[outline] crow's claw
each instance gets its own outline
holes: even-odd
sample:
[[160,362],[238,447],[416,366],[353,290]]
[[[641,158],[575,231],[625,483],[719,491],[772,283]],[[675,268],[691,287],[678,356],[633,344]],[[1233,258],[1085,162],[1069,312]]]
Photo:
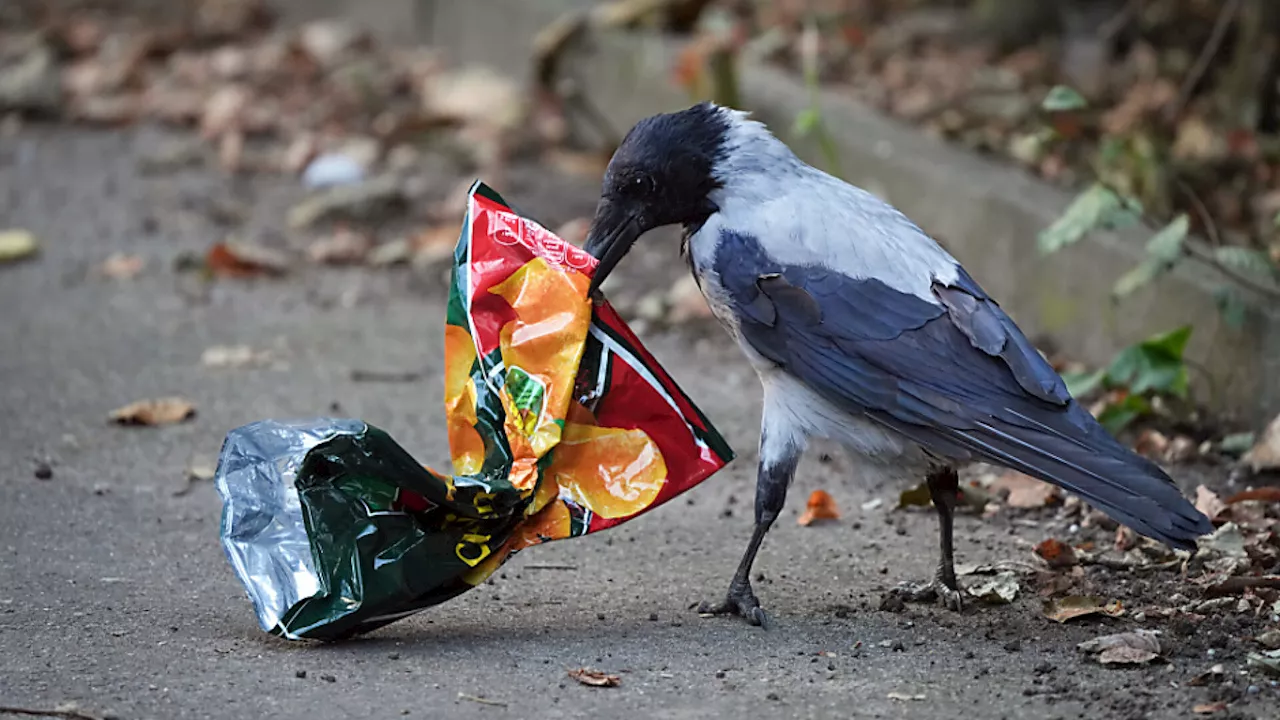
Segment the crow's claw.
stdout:
[[742,617],[750,624],[768,629],[770,624],[769,617],[760,605],[749,585],[744,588],[732,587],[724,601],[717,603],[703,602],[698,606],[697,613],[705,615],[723,615],[730,614]]

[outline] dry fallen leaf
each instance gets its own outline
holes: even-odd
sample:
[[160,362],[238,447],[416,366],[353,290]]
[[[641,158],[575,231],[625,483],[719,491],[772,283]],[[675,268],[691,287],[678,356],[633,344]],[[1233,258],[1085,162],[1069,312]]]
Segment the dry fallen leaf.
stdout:
[[1064,623],[1072,619],[1096,614],[1100,614],[1112,617],[1118,617],[1124,613],[1123,605],[1119,601],[1113,600],[1108,602],[1100,598],[1092,596],[1067,596],[1059,599],[1046,600],[1043,605],[1043,612],[1046,618],[1060,623]]
[[619,686],[621,681],[618,676],[587,668],[568,670],[568,676],[574,679],[578,682],[584,685],[596,687],[615,687]]
[[145,268],[145,261],[143,257],[116,252],[110,256],[98,266],[98,271],[102,276],[119,280],[131,279],[139,274]]
[[1139,537],[1132,529],[1127,526],[1122,525],[1117,527],[1115,534],[1113,545],[1114,549],[1120,553],[1124,553],[1134,548],[1139,543]]
[[1008,471],[996,478],[990,485],[992,491],[1007,490],[1009,494],[1004,504],[1016,508],[1033,508],[1042,507],[1055,501],[1059,496],[1058,488],[1016,471]]
[[1280,469],[1280,416],[1277,416],[1265,429],[1254,446],[1241,458],[1241,462],[1248,465],[1256,473],[1265,470],[1271,470]]
[[420,267],[432,265],[446,260],[451,257],[459,238],[459,229],[456,223],[446,223],[430,227],[413,237],[410,241],[410,248],[414,264]]
[[1064,568],[1076,565],[1078,560],[1072,547],[1054,538],[1050,538],[1042,542],[1035,547],[1035,553],[1043,559],[1052,568]]
[[806,508],[797,521],[801,526],[807,526],[819,520],[836,520],[841,518],[834,499],[828,492],[819,489],[812,492],[809,497]]
[[1162,650],[1158,636],[1154,631],[1140,630],[1103,636],[1078,644],[1076,649],[1089,654],[1096,654],[1100,664],[1145,664],[1160,657]]
[[1221,664],[1215,664],[1207,670],[1189,679],[1185,684],[1188,686],[1198,687],[1205,686],[1219,682],[1225,677],[1225,667]]
[[1199,485],[1196,489],[1196,497],[1195,508],[1211,519],[1216,518],[1226,507],[1226,503],[1223,502],[1215,492],[1203,485]]
[[35,236],[28,231],[19,229],[0,230],[0,263],[6,263],[26,258],[35,254],[39,248]]
[[212,246],[207,253],[204,262],[206,269],[215,276],[236,277],[250,277],[260,275],[281,275],[288,271],[289,260],[281,253],[267,248],[242,242],[229,240]]
[[1228,708],[1226,701],[1216,701],[1218,702],[1198,704],[1193,707],[1193,713],[1198,714],[1211,714],[1224,711]]
[[915,486],[901,492],[899,497],[898,508],[901,509],[911,507],[930,507],[932,504],[932,495],[928,488],[927,483],[921,482]]
[[355,264],[364,261],[372,247],[372,238],[367,234],[339,227],[331,236],[314,242],[307,250],[308,256],[313,262],[332,265]]
[[1169,440],[1165,435],[1156,430],[1148,428],[1143,430],[1134,444],[1134,451],[1141,455],[1155,459],[1163,457],[1169,448]]
[[109,418],[114,422],[126,425],[158,426],[180,422],[195,415],[195,405],[179,396],[138,401],[112,411]]
[[1229,497],[1225,502],[1228,506],[1248,501],[1263,502],[1280,502],[1280,487],[1262,487],[1244,490]]
[[992,577],[984,579],[970,586],[966,590],[969,594],[989,604],[1000,605],[1012,603],[1017,597],[1020,590],[1020,583],[1017,573],[1010,571],[1001,571]]

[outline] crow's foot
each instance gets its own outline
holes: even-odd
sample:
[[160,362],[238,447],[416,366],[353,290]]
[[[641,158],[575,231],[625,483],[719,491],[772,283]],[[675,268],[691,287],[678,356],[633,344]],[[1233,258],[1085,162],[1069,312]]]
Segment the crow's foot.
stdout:
[[903,602],[924,603],[936,602],[945,608],[958,612],[963,611],[964,605],[961,592],[956,588],[950,587],[939,578],[927,583],[903,584],[891,591],[888,595],[897,598]]
[[708,615],[723,615],[730,614],[737,615],[745,619],[751,625],[763,627],[767,629],[769,625],[769,617],[761,607],[749,583],[740,585],[735,583],[731,587],[724,601],[718,603],[702,602],[697,609],[699,614]]

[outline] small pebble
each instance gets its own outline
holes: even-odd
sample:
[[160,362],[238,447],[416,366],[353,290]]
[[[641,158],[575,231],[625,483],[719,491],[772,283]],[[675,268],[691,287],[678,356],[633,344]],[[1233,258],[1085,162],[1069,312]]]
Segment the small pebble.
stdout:
[[388,654],[388,658],[391,660],[399,660],[400,658],[400,654],[398,653],[393,653],[395,652]]
[[307,675],[307,670],[299,670],[295,672],[295,677],[299,679],[306,679]]
[[905,644],[900,640],[896,640],[893,644],[891,649],[895,652],[905,652]]
[[320,675],[320,679],[326,682],[332,683],[336,683],[336,676],[329,674]]
[[726,673],[724,670],[720,670],[715,673],[715,677],[719,679],[722,679],[726,677]]
[[1246,693],[1250,695],[1255,695],[1261,693],[1261,688],[1256,685],[1249,685],[1246,690]]
[[39,462],[34,469],[34,475],[36,479],[43,480],[50,480],[53,476],[53,468],[46,462]]
[[597,613],[597,616],[596,616],[598,620],[605,620],[606,618],[605,614],[603,613]]
[[773,701],[777,701],[781,699],[776,692],[771,692],[766,695],[766,699]]
[[652,622],[655,622],[659,620],[657,613],[650,613],[649,617],[648,615],[648,620]]

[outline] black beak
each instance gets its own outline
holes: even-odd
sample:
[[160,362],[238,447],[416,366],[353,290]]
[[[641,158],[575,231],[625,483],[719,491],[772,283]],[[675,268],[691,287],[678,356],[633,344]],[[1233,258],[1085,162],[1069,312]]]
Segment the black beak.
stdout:
[[589,287],[589,294],[593,295],[622,258],[645,230],[638,214],[622,203],[602,198],[598,205],[585,245],[583,249],[599,261]]

